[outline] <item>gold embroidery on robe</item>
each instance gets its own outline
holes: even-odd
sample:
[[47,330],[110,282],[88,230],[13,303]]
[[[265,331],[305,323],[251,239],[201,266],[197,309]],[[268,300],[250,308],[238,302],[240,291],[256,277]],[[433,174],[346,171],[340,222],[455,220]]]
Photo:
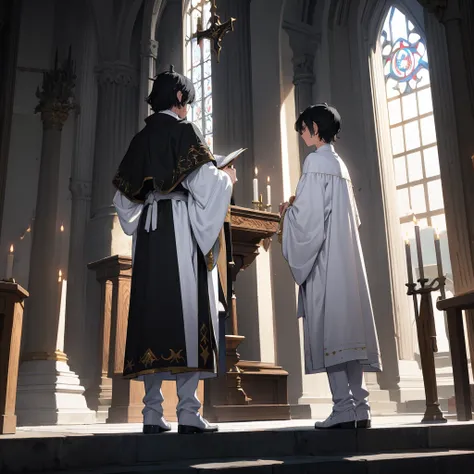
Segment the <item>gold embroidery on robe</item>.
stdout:
[[209,331],[206,325],[204,324],[203,324],[200,331],[201,337],[200,344],[201,352],[200,354],[204,362],[204,366],[206,364],[208,359],[210,355],[209,350]]
[[141,358],[140,361],[145,367],[149,367],[149,366],[153,365],[154,362],[158,360],[158,359],[155,355],[151,350],[152,349],[147,349],[147,350]]
[[125,371],[132,371],[135,365],[133,362],[133,360],[128,360],[125,367]]
[[178,351],[177,352],[171,349],[170,350],[170,354],[168,358],[163,357],[163,355],[161,355],[161,359],[164,361],[174,363],[179,363],[180,360],[184,361],[184,357],[182,355],[183,349],[182,349]]

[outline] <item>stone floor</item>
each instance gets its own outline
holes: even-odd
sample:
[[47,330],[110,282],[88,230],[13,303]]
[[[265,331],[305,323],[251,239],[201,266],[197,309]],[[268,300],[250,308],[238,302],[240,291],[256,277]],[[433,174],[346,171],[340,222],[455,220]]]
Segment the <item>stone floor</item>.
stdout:
[[221,424],[219,433],[210,435],[184,436],[174,433],[146,436],[141,434],[141,424],[63,426],[19,428],[16,435],[0,436],[0,474],[24,473],[35,474],[140,474],[145,473],[168,474],[220,473],[251,474],[310,474],[395,474],[401,471],[405,474],[474,474],[474,422],[458,422],[452,419],[446,424],[427,425],[419,423],[422,415],[375,417],[371,430],[317,430],[313,428],[314,420],[297,420],[272,422],[230,423]]
[[[84,435],[88,434],[95,435],[104,434],[102,435],[110,434],[141,433],[142,428],[142,424],[96,424],[92,425],[73,425],[51,426],[27,427],[18,427],[16,435],[8,435],[0,436],[0,440],[8,438],[28,438]],[[247,422],[231,423],[223,423],[219,424],[219,429],[220,433],[286,430],[313,429],[315,420],[289,420],[287,421]],[[385,416],[374,417],[373,422],[373,428],[379,428],[417,426],[421,425],[422,414],[417,415],[407,415]],[[453,425],[460,424],[465,425],[466,423],[453,420],[449,420],[449,425]],[[171,423],[174,432],[177,432],[177,423]]]

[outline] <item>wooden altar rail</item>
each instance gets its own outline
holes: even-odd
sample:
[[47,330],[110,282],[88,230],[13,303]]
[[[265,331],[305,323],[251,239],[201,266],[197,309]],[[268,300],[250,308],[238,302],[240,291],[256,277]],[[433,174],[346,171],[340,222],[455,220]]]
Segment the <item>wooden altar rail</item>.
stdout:
[[23,302],[29,296],[28,292],[19,285],[15,283],[0,281],[0,434],[14,434],[16,431],[16,418],[15,411],[20,349],[23,317]]
[[437,309],[447,312],[447,318],[454,382],[457,419],[460,421],[470,421],[472,418],[472,408],[471,389],[469,381],[469,376],[463,316],[463,311],[468,311],[466,315],[471,362],[474,375],[474,320],[472,312],[474,309],[474,290],[448,299],[437,301]]

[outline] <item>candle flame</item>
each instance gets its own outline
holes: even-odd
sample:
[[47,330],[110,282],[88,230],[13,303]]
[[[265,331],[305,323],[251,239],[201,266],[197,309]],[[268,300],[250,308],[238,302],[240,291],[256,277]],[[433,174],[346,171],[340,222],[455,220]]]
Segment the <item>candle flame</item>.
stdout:
[[408,232],[406,232],[405,237],[405,243],[409,245],[409,237]]
[[270,177],[267,177],[267,183],[270,184]]
[[62,280],[62,270],[59,270],[58,275],[58,282],[61,282]]
[[60,231],[63,232],[64,232],[64,227],[61,223]]
[[437,228],[434,229],[435,235],[435,239],[438,240],[440,239],[439,229]]
[[413,214],[413,222],[415,226],[418,225],[418,221],[415,214]]
[[255,176],[258,176],[258,169],[259,168],[255,167]]
[[14,247],[13,243],[10,247],[9,251],[11,252],[9,253],[13,253],[14,251]]

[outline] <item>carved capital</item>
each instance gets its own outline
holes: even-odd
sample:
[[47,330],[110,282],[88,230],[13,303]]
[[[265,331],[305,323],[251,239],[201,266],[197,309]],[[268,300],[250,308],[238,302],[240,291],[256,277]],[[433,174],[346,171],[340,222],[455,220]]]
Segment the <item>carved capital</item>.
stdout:
[[312,84],[315,82],[313,70],[314,58],[321,39],[320,35],[315,34],[312,28],[305,24],[297,24],[285,21],[282,26],[288,34],[289,38],[290,46],[293,52],[294,79],[293,82],[296,86],[303,83]]
[[155,59],[157,58],[158,52],[158,48],[159,44],[158,41],[154,40],[150,38],[141,44],[141,53],[142,57],[151,57]]
[[92,183],[89,181],[73,180],[72,178],[70,181],[69,188],[72,193],[73,199],[90,201],[92,194]]
[[41,113],[41,117],[45,129],[62,130],[63,126],[67,120],[70,112],[78,108],[74,96],[74,92],[76,76],[74,63],[71,57],[71,49],[67,58],[62,65],[58,67],[58,56],[56,52],[54,68],[43,73],[43,80],[41,88],[37,87],[36,96],[39,100],[39,103],[35,109],[35,113]]
[[68,118],[71,111],[75,109],[74,104],[63,104],[56,102],[50,103],[43,103],[39,105],[36,109],[36,113],[41,112],[41,119],[43,122],[43,126],[45,130],[56,130],[61,131]]
[[447,7],[447,0],[417,0],[421,5],[431,13],[435,14],[439,21],[443,21],[444,17]]
[[99,85],[115,84],[127,87],[134,87],[138,85],[137,72],[135,68],[128,64],[117,62],[113,62],[111,63],[106,63],[99,67],[97,70]]
[[315,56],[311,54],[305,54],[293,57],[294,76],[293,83],[296,86],[305,83],[312,84],[315,82],[314,69],[314,60]]

